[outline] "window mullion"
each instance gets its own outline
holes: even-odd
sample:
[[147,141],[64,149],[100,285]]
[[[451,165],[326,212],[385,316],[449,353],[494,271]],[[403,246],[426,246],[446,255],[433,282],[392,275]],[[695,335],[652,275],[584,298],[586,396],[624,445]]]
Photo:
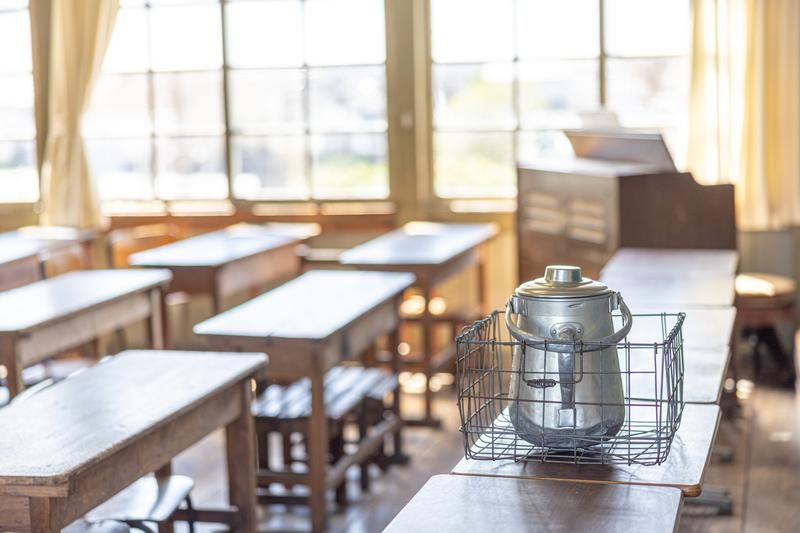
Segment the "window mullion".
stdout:
[[234,178],[232,158],[232,142],[230,116],[229,70],[228,65],[227,32],[225,2],[220,0],[220,16],[222,45],[222,86],[223,106],[224,140],[224,150],[225,168],[228,186],[228,198],[232,203],[234,200]]
[[598,73],[599,77],[599,102],[601,107],[605,108],[607,102],[606,87],[606,60],[607,58],[605,48],[605,0],[598,0],[599,4],[599,21],[598,19],[599,27],[599,69]]

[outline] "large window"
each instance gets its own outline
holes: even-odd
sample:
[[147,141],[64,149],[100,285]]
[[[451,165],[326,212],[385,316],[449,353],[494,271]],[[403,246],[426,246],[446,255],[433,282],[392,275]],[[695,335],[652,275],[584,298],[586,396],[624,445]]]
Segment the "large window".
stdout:
[[84,129],[92,165],[104,200],[164,200],[237,198],[251,200],[361,198],[385,198],[388,194],[384,16],[382,0],[126,0],[123,5]]
[[37,200],[39,195],[35,150],[34,92],[32,78],[30,25],[27,0],[6,0],[0,3],[0,202],[31,202]]
[[570,152],[560,129],[587,125],[604,117],[601,111],[614,111],[622,127],[662,130],[680,165],[685,146],[688,83],[689,7],[687,0],[430,0],[431,8],[435,193],[444,198],[463,197],[510,196],[515,193],[514,161]]
[[[388,121],[406,116],[408,110],[387,104],[385,6],[391,7],[390,24],[410,24],[419,20],[386,0],[123,0],[111,42],[83,127],[90,162],[104,202],[207,200],[242,201],[383,199],[389,197]],[[433,190],[440,198],[513,197],[515,161],[570,152],[561,129],[591,125],[617,117],[620,126],[663,131],[680,167],[685,153],[690,36],[688,0],[425,0],[430,7],[431,94],[414,94],[416,110],[432,104]],[[0,1],[0,48],[0,102],[0,201],[32,201],[38,199],[28,0]],[[425,47],[424,28],[414,28],[413,45],[392,47],[398,90],[413,90],[415,59]],[[403,122],[397,139],[420,133]],[[392,28],[397,36],[409,35],[409,28]]]

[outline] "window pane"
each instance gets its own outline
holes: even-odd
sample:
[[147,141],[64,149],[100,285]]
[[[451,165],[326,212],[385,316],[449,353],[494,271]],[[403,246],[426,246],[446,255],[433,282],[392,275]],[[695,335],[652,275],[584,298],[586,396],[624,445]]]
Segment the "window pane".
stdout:
[[154,92],[155,100],[154,115],[156,133],[160,135],[171,134],[218,134],[224,132],[222,89],[222,76],[220,72],[202,73],[154,74]]
[[512,133],[436,133],[435,138],[435,191],[438,196],[449,198],[488,197],[511,196],[515,193],[515,177]]
[[371,64],[385,62],[384,0],[305,0],[306,26],[305,33],[306,39],[307,63],[314,65]]
[[606,47],[608,55],[630,56],[684,55],[688,54],[691,41],[690,34],[689,0],[606,0],[606,29],[605,33]]
[[111,137],[147,135],[151,133],[151,126],[148,105],[148,89],[146,74],[103,74],[99,79],[93,91],[92,98],[88,111],[83,121],[83,132],[88,137]]
[[30,202],[35,201],[39,198],[38,185],[38,176],[35,165],[34,142],[0,142],[0,196],[3,202]]
[[578,111],[594,110],[599,108],[599,80],[598,64],[596,60],[577,61],[522,63],[519,67],[519,94],[521,121],[524,128],[560,128],[581,126]]
[[254,200],[285,199],[300,199],[308,197],[308,189],[305,177],[305,139],[303,135],[254,138],[237,137],[233,139],[234,195],[238,198]]
[[229,76],[229,92],[232,128],[237,132],[264,133],[302,131],[304,127],[303,116],[303,90],[305,82],[303,70],[269,70],[267,71],[230,71]]
[[590,58],[599,56],[599,0],[517,0],[516,27],[519,58]]
[[274,0],[265,2],[249,2],[231,3],[226,5],[226,16],[228,47],[228,63],[234,67],[301,66],[303,62],[303,10],[300,0]]
[[31,55],[31,42],[29,16],[27,10],[0,12],[0,73],[17,73],[28,72],[32,70]]
[[151,63],[154,70],[179,70],[212,69],[220,68],[222,64],[220,9],[218,5],[193,5],[155,8],[151,8]]
[[102,200],[128,199],[147,200],[154,198],[153,182],[150,169],[151,143],[149,139],[126,139],[124,140],[92,140],[86,142],[87,153],[92,172],[98,184],[99,193]]
[[157,175],[156,180],[156,189],[159,199],[227,199],[228,189],[224,161],[224,143],[222,138],[192,138],[190,139],[163,139],[156,142]]
[[29,4],[28,0],[3,0],[1,7],[5,10],[14,10],[18,9],[27,8]]
[[668,125],[680,119],[681,111],[686,111],[688,98],[688,59],[679,58],[649,59],[609,59],[607,66],[608,70],[607,91],[608,107],[618,113],[621,124],[628,127],[640,127]]
[[433,97],[434,107],[434,123],[437,128],[457,128],[480,129],[488,128],[505,129],[512,129],[515,125],[512,90],[513,72],[511,64],[489,64],[480,66],[464,65],[434,65]]
[[501,60],[509,60],[513,58],[513,26],[514,20],[512,0],[431,0],[432,56],[435,62],[463,62]]
[[310,125],[312,130],[339,131],[382,131],[386,129],[386,100],[385,73],[383,67],[346,67],[338,68],[311,69],[309,74],[310,102]]
[[35,130],[34,120],[32,75],[23,75],[21,76],[0,76],[0,139],[10,139],[17,140],[33,138]]
[[607,86],[608,108],[616,112],[622,126],[636,128],[657,129],[663,134],[678,167],[683,168],[687,144],[688,98],[689,63],[688,58],[665,58],[663,59],[616,59],[608,61],[608,81]]
[[564,133],[560,130],[539,130],[535,131],[523,131],[518,134],[517,143],[518,160],[529,162],[542,157],[565,157],[573,155],[573,151]]
[[147,23],[147,11],[142,8],[128,8],[120,10],[115,23],[111,41],[105,56],[103,66],[103,72],[144,72],[148,70],[147,37],[148,32]]
[[361,134],[357,135],[317,135],[312,137],[312,184],[314,196],[318,198],[384,198],[388,196],[387,143],[385,134]]

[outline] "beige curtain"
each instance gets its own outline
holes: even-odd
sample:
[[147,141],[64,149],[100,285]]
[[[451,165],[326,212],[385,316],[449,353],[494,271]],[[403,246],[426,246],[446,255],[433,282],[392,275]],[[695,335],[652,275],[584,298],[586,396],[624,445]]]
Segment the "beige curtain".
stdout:
[[120,0],[51,0],[47,96],[47,130],[42,167],[42,223],[85,228],[99,228],[105,224],[96,191],[86,159],[80,127],[83,114],[87,106],[110,39]]
[[800,9],[800,2],[793,0],[693,0],[693,39],[690,101],[688,166],[698,180],[705,183],[730,182],[736,184],[737,216],[740,227],[747,229],[779,228],[800,223]]

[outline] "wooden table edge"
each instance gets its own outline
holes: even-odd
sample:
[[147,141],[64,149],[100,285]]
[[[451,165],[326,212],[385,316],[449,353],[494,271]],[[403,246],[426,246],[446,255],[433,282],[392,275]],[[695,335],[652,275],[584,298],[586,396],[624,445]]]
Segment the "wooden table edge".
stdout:
[[[566,482],[581,483],[614,484],[668,487],[677,488],[681,490],[685,497],[698,497],[702,492],[702,487],[706,471],[709,465],[721,418],[721,410],[717,404],[691,404],[699,406],[716,406],[716,415],[714,428],[706,456],[706,459],[697,481],[690,484],[670,484],[639,481],[599,480],[574,479],[548,476],[518,475],[508,475],[495,473],[489,474],[454,471],[460,463],[465,460],[470,460],[465,457],[455,464],[450,471],[451,475],[471,476],[482,477],[498,477],[516,479],[543,480],[550,480]],[[571,466],[567,464],[563,466]]]
[[[302,341],[321,344],[327,342],[333,337],[351,326],[356,322],[364,317],[364,315],[372,310],[385,304],[398,297],[407,289],[413,286],[416,280],[415,276],[411,273],[407,273],[413,277],[409,284],[404,286],[393,292],[385,298],[379,301],[368,310],[362,313],[324,337],[313,338],[298,336],[291,337],[270,335],[246,335],[238,334],[236,335],[198,332],[196,328],[201,324],[218,316],[236,309],[235,307],[218,314],[197,324],[192,327],[192,332],[196,335],[202,336],[209,339],[215,339],[221,341],[229,340],[233,341],[239,339],[250,342],[262,340],[268,343],[275,342],[300,342]],[[269,294],[269,291],[259,296],[256,298]]]
[[[206,269],[215,270],[260,255],[278,251],[287,247],[300,245],[303,241],[294,237],[286,237],[289,241],[279,245],[266,248],[262,248],[246,255],[243,255],[230,260],[218,262],[202,264],[181,264],[157,263],[153,262],[147,263],[136,262],[134,258],[136,254],[132,254],[130,260],[131,267],[140,268],[155,269],[159,268],[164,269]],[[143,252],[149,252],[156,249],[144,250]],[[172,243],[163,246],[170,246]]]
[[[153,282],[125,293],[70,312],[63,315],[46,320],[18,329],[4,330],[0,328],[0,336],[19,336],[29,334],[37,329],[57,323],[76,315],[95,310],[99,308],[125,299],[138,294],[148,292],[154,289],[166,289],[172,281],[172,273],[167,269],[158,269],[163,271],[168,275],[164,279]],[[35,283],[39,283],[48,280],[41,280]],[[93,272],[90,269],[86,272]]]

